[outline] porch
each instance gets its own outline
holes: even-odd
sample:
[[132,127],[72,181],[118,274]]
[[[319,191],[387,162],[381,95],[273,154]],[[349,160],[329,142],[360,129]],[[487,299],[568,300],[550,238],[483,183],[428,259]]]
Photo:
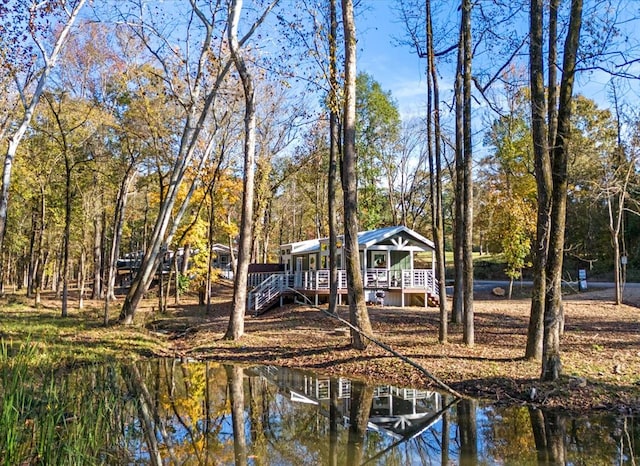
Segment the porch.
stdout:
[[[408,269],[396,270],[375,268],[366,270],[363,274],[363,284],[366,302],[374,304],[403,307],[407,305],[414,305],[425,306],[438,304],[439,286],[432,269]],[[249,294],[249,310],[256,315],[262,312],[289,293],[297,292],[304,295],[317,305],[328,297],[330,292],[330,271],[325,269],[291,272],[265,273],[250,274],[248,283],[251,290]],[[337,291],[338,303],[342,305],[342,297],[347,295],[347,275],[345,270],[338,270]]]

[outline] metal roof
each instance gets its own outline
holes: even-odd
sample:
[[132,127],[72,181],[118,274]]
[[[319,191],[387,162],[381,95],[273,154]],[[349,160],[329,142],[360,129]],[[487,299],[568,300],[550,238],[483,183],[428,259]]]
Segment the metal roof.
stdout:
[[[366,231],[358,233],[358,245],[363,248],[368,248],[395,236],[396,235],[402,233],[416,241],[422,243],[431,249],[435,248],[434,243],[418,233],[404,226],[391,226],[374,230]],[[321,242],[326,242],[329,238],[323,238],[291,243],[287,243],[280,246],[282,247],[291,246],[291,254],[302,254],[315,252],[319,250]],[[343,236],[341,235],[338,240],[343,241]]]

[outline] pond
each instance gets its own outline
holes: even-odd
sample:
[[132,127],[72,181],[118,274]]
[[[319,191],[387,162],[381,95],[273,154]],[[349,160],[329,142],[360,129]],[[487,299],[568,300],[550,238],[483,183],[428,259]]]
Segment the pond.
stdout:
[[31,370],[0,371],[0,391],[3,401],[0,411],[0,464],[141,464],[194,465],[217,464],[293,465],[420,464],[638,464],[640,460],[640,419],[622,415],[605,414],[587,417],[574,417],[533,408],[494,406],[473,400],[460,400],[434,391],[370,384],[343,378],[331,378],[308,372],[268,366],[242,366],[230,364],[154,360],[132,364],[106,365],[83,368],[61,374],[39,375]]

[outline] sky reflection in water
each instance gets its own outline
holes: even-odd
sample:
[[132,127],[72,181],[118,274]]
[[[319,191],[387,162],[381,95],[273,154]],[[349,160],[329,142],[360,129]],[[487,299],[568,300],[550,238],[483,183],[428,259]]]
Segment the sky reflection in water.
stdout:
[[[130,365],[92,367],[66,374],[63,383],[68,400],[57,400],[91,413],[72,413],[69,418],[78,421],[98,412],[100,428],[92,433],[93,462],[111,464],[176,464],[185,465],[218,464],[294,465],[307,464],[345,465],[364,464],[636,464],[640,461],[640,419],[626,416],[603,415],[578,418],[526,407],[508,408],[488,405],[472,400],[458,400],[434,391],[416,390],[383,385],[369,385],[343,378],[333,379],[308,372],[265,366],[245,367],[215,363],[185,363],[175,360],[156,360]],[[67,432],[75,421],[65,422],[58,426],[57,440],[66,448],[74,448]],[[27,417],[35,433],[39,423],[35,409]]]

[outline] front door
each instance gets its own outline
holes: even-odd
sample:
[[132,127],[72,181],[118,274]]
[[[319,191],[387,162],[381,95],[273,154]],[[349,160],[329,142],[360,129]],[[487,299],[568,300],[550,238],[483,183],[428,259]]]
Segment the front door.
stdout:
[[409,253],[404,251],[391,251],[390,260],[390,283],[392,287],[401,287],[401,282],[402,270],[404,269],[408,270],[411,266]]

